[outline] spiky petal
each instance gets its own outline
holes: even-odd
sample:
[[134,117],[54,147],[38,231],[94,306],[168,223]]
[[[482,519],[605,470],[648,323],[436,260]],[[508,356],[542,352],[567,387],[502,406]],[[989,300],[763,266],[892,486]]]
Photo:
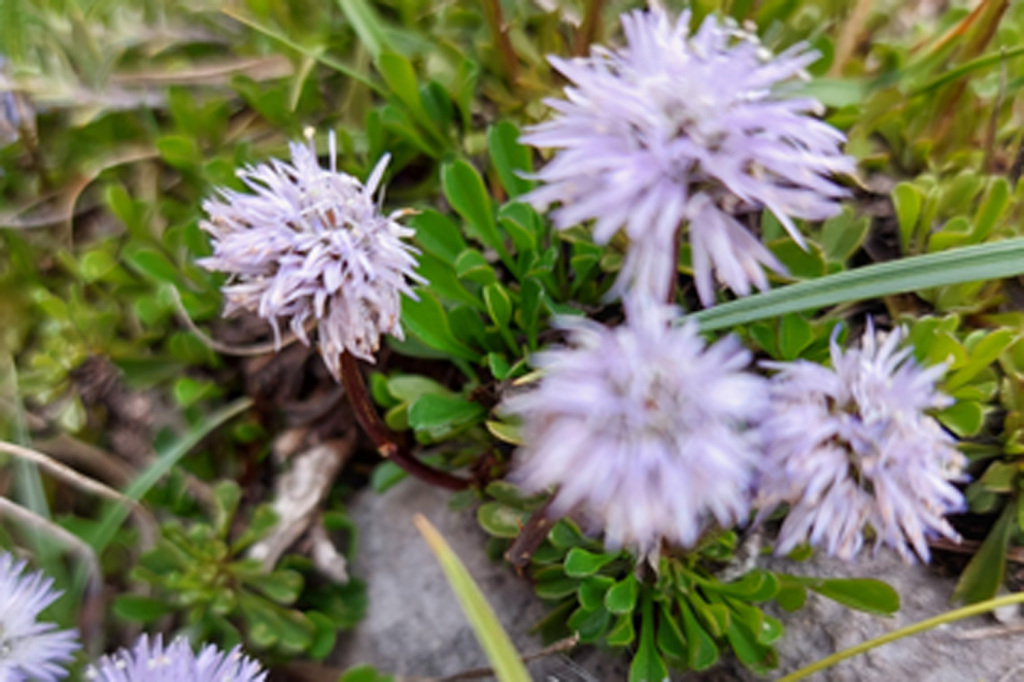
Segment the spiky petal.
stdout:
[[197,654],[185,638],[176,639],[165,647],[160,636],[152,637],[142,634],[131,650],[124,649],[113,655],[105,656],[87,670],[85,678],[99,682],[263,682],[267,676],[258,663],[243,655],[239,646],[226,653],[213,645],[204,645]]
[[623,227],[632,243],[616,291],[641,290],[656,300],[665,300],[676,265],[675,233],[689,223],[696,283],[702,303],[709,306],[714,300],[713,274],[740,296],[768,285],[762,266],[783,273],[784,267],[733,215],[767,208],[775,214],[796,241],[804,243],[791,218],[822,220],[835,214],[846,191],[828,178],[831,173],[853,173],[854,161],[840,152],[843,134],[809,115],[821,112],[820,103],[808,97],[787,97],[782,84],[806,76],[804,69],[819,56],[801,43],[773,58],[752,33],[709,15],[695,34],[689,34],[689,12],[672,21],[663,10],[635,11],[621,17],[627,45],[618,49],[594,48],[590,57],[569,60],[552,57],[550,63],[572,83],[565,89],[566,99],[545,100],[556,113],[553,120],[528,128],[521,141],[534,146],[560,150],[536,176],[545,183],[526,197],[539,209],[560,202],[552,217],[561,229],[595,218],[594,240],[604,244]]
[[767,455],[761,468],[757,503],[764,514],[782,503],[791,506],[782,526],[777,551],[784,554],[806,541],[844,559],[850,559],[863,547],[864,527],[870,527],[875,537],[875,549],[884,544],[895,549],[906,561],[929,560],[928,537],[959,538],[944,516],[965,508],[964,495],[951,483],[961,478],[965,460],[952,439],[926,411],[946,407],[953,402],[934,387],[946,369],[941,365],[923,368],[911,358],[912,347],[899,347],[905,333],[902,329],[878,336],[870,323],[859,347],[842,351],[833,335],[831,346],[832,368],[805,361],[765,364],[780,372],[772,378],[772,413],[762,426]]
[[224,290],[227,315],[239,310],[253,311],[273,324],[276,342],[281,343],[280,324],[285,321],[299,339],[308,344],[307,325],[316,323],[319,348],[326,365],[336,378],[340,373],[340,355],[346,351],[372,363],[383,333],[402,338],[400,295],[414,297],[410,282],[423,280],[415,274],[417,250],[405,241],[414,231],[398,223],[403,211],[383,215],[374,196],[390,157],[384,155],[365,184],[350,175],[336,171],[334,140],[332,135],[330,169],[321,168],[312,144],[291,144],[292,163],[275,160],[239,171],[239,176],[252,192],[242,193],[223,188],[202,206],[210,217],[199,225],[211,235],[215,254],[198,262],[206,268],[232,274]]
[[50,682],[67,676],[66,666],[73,660],[73,653],[80,648],[76,631],[70,630],[58,630],[54,623],[39,622],[40,613],[62,594],[53,588],[53,580],[40,572],[25,572],[27,564],[24,560],[18,561],[9,553],[0,552],[0,680],[7,682],[19,682],[26,680]]
[[557,486],[552,508],[555,514],[577,509],[604,533],[610,547],[628,546],[642,553],[656,549],[662,539],[691,548],[712,519],[727,528],[746,516],[758,451],[755,432],[748,428],[765,410],[766,380],[745,371],[751,356],[730,336],[706,348],[694,324],[670,326],[675,312],[666,307],[633,305],[626,323],[612,329],[586,319],[562,318],[559,325],[569,333],[570,345],[539,352],[533,363],[544,371],[538,387],[507,399],[503,409],[524,419],[524,446],[519,452],[513,479],[531,491]]

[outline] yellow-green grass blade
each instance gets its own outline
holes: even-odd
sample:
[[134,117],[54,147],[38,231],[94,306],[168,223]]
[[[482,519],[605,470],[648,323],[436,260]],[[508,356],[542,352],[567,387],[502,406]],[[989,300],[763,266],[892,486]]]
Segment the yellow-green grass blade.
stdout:
[[530,682],[531,678],[517,651],[480,590],[458,557],[441,535],[424,516],[417,514],[413,521],[437,558],[493,669],[494,673],[500,682]]

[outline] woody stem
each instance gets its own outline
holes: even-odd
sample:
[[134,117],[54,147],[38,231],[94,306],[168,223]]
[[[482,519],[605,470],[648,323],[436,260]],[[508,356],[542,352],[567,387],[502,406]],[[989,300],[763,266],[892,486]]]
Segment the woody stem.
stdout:
[[455,491],[466,489],[470,485],[470,481],[430,467],[414,457],[407,449],[399,444],[399,440],[382,421],[372,402],[356,358],[346,351],[341,355],[341,379],[358,422],[364,431],[373,441],[382,457],[389,459],[409,474],[432,485]]

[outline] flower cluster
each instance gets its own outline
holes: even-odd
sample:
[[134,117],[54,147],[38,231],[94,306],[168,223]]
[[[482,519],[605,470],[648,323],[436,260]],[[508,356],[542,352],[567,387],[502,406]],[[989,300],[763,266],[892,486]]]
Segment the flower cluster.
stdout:
[[276,160],[240,171],[239,176],[253,193],[219,189],[219,197],[203,203],[209,217],[200,227],[212,235],[214,255],[199,261],[207,269],[228,272],[232,277],[224,289],[227,315],[239,310],[253,311],[273,324],[276,343],[281,344],[280,322],[285,320],[299,339],[308,344],[307,326],[315,321],[321,355],[335,378],[340,375],[340,357],[345,351],[373,363],[381,334],[389,333],[402,338],[400,295],[414,296],[409,282],[417,281],[415,249],[403,240],[414,233],[397,222],[403,211],[383,215],[374,197],[389,159],[382,158],[365,183],[336,170],[336,149],[331,137],[330,169],[321,168],[313,144],[292,144],[292,164]]
[[925,369],[910,359],[911,347],[898,348],[904,332],[896,330],[883,339],[869,326],[860,347],[842,351],[833,337],[831,348],[832,369],[804,361],[768,364],[779,371],[771,384],[772,413],[762,426],[767,451],[761,465],[758,505],[767,512],[783,502],[791,507],[780,532],[778,551],[785,554],[804,541],[825,547],[829,553],[849,560],[862,548],[862,528],[869,525],[875,535],[875,546],[888,545],[910,562],[914,554],[926,562],[929,558],[927,536],[959,537],[943,516],[965,508],[963,494],[950,482],[960,479],[965,460],[950,436],[924,410],[946,407],[953,401],[935,390],[934,383],[944,372],[942,364]]
[[545,100],[557,117],[527,130],[521,140],[533,146],[560,150],[537,175],[545,183],[527,197],[539,209],[558,202],[552,218],[561,229],[595,218],[594,238],[604,244],[622,227],[632,242],[615,289],[620,293],[638,291],[662,302],[669,294],[677,263],[676,235],[683,223],[688,224],[696,286],[703,305],[714,303],[713,274],[740,296],[768,285],[762,265],[781,273],[784,266],[734,217],[738,213],[768,208],[796,241],[803,243],[792,217],[819,221],[835,214],[846,191],[827,178],[828,174],[853,172],[853,160],[840,152],[843,134],[807,114],[820,112],[820,103],[807,97],[784,97],[779,84],[805,76],[804,69],[818,57],[802,43],[773,58],[753,33],[709,16],[691,37],[689,12],[672,21],[662,10],[622,15],[626,45],[618,50],[595,48],[590,57],[570,60],[551,57],[551,64],[571,82],[564,99]]
[[87,671],[86,678],[98,682],[263,682],[268,674],[262,671],[259,664],[243,655],[239,646],[226,653],[212,645],[204,645],[197,655],[186,639],[180,637],[165,647],[159,634],[152,639],[143,634],[131,650],[123,650],[113,655],[104,657]]
[[48,682],[66,677],[66,665],[73,660],[73,654],[79,647],[77,633],[72,630],[58,630],[54,623],[39,622],[40,613],[62,594],[53,589],[53,581],[41,572],[25,572],[26,561],[17,561],[10,553],[0,552],[0,680],[15,682],[30,680]]
[[538,388],[511,397],[504,409],[523,418],[525,443],[516,477],[525,488],[538,491],[557,484],[552,511],[560,514],[578,508],[590,521],[604,530],[607,543],[613,546],[629,546],[643,552],[655,549],[662,538],[688,547],[694,545],[711,518],[726,528],[746,518],[758,448],[756,433],[747,427],[760,419],[766,406],[765,380],[744,371],[751,356],[731,337],[706,348],[694,324],[672,328],[667,307],[633,310],[629,323],[612,329],[584,319],[562,319],[561,326],[570,332],[571,346],[541,352],[533,362],[546,373]]
[[806,540],[846,559],[861,549],[865,527],[907,559],[928,557],[927,536],[957,537],[943,515],[963,507],[963,495],[954,485],[964,463],[951,438],[926,411],[949,403],[933,386],[945,368],[920,369],[896,332],[880,343],[870,329],[861,348],[842,352],[833,338],[831,369],[810,362],[776,363],[771,381],[744,371],[751,357],[730,338],[705,349],[693,323],[680,325],[663,302],[672,297],[681,229],[689,237],[696,288],[704,306],[714,303],[714,277],[740,295],[768,287],[764,267],[782,272],[784,267],[736,217],[756,210],[769,209],[798,243],[804,244],[793,219],[821,220],[834,215],[845,192],[829,176],[854,171],[853,160],[840,152],[843,134],[811,116],[821,105],[807,97],[786,97],[784,83],[802,77],[817,55],[802,43],[773,58],[752,33],[711,15],[692,36],[687,12],[673,22],[663,10],[623,15],[624,48],[595,48],[589,58],[550,61],[570,81],[565,100],[547,100],[557,116],[526,131],[523,142],[558,152],[536,176],[543,183],[526,197],[539,209],[558,203],[551,216],[559,229],[594,219],[594,240],[605,244],[622,228],[631,243],[613,292],[622,294],[627,320],[615,330],[578,319],[562,323],[570,332],[571,346],[540,353],[533,363],[545,372],[538,388],[507,400],[507,409],[524,420],[524,443],[516,476],[531,491],[555,487],[554,512],[577,511],[604,529],[607,544],[649,551],[663,539],[691,548],[712,519],[725,526],[744,522],[751,507],[760,507],[762,516],[784,503],[790,506],[777,549],[784,554]]

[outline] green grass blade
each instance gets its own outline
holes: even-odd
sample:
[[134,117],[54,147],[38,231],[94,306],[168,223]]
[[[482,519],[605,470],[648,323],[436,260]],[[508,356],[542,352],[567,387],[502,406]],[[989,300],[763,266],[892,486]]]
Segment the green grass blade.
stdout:
[[274,28],[267,26],[248,16],[232,8],[223,7],[219,10],[225,15],[244,25],[277,41],[289,48],[332,69],[352,79],[361,83],[379,94],[386,94],[386,90],[362,72],[339,61],[325,54],[319,49],[312,49],[296,42]]
[[910,98],[929,93],[946,84],[962,77],[973,71],[984,69],[1017,57],[1024,56],[1024,45],[1010,50],[1003,49],[998,52],[984,55],[944,72],[932,80],[913,91],[906,96]]
[[[213,413],[204,421],[190,429],[131,483],[124,492],[125,496],[133,500],[139,500],[193,448],[210,433],[223,424],[249,408],[252,404],[251,398],[242,398]],[[127,517],[129,510],[122,504],[109,506],[92,538],[86,539],[100,555]]]
[[437,530],[421,515],[414,516],[414,522],[436,556],[493,669],[496,676],[500,682],[530,682],[531,678],[514,646],[478,587],[460,560]]
[[381,54],[385,52],[395,52],[384,32],[382,22],[370,5],[364,0],[337,0],[340,8],[345,15],[359,39],[370,54],[374,63],[378,65]]
[[791,313],[820,308],[848,302],[908,292],[933,287],[1014,276],[1024,274],[1024,237],[1022,237],[895,260],[846,271],[764,292],[691,314],[686,317],[697,320],[703,330],[715,330]]

